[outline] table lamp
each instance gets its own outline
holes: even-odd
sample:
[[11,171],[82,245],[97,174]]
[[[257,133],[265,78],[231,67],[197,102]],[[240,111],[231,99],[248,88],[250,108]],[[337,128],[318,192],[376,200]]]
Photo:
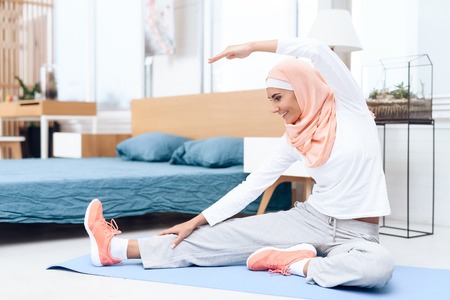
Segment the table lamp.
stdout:
[[355,51],[362,50],[362,46],[354,28],[350,14],[347,10],[339,9],[329,9],[320,11],[308,35],[308,37],[316,39],[328,45],[333,51],[343,53],[349,53]]

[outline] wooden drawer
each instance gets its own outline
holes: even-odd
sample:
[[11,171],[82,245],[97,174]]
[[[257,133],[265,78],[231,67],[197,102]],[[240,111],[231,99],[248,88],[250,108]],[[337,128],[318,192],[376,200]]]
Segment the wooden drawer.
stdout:
[[88,116],[92,115],[96,115],[96,103],[94,102],[65,101],[47,100],[24,100],[22,101],[17,101],[5,103],[0,103],[0,117],[31,117],[45,115],[84,115]]

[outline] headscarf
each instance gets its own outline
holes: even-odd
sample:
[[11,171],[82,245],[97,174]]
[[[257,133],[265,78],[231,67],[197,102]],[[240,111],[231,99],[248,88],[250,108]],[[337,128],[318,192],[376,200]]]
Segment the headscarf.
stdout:
[[336,105],[334,97],[334,93],[325,81],[319,72],[314,69],[309,63],[298,59],[289,59],[283,61],[272,68],[268,75],[268,81],[272,84],[278,80],[285,82],[291,85],[300,108],[301,114],[299,119],[293,124],[286,124],[286,135],[288,140],[306,159],[306,163],[308,167],[318,167],[325,163],[328,159],[332,151],[336,135]]

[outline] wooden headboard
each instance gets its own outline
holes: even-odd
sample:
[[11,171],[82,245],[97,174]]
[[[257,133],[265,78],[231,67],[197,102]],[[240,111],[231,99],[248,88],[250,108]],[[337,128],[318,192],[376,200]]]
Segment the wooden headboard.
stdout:
[[134,136],[149,132],[161,132],[183,136],[192,139],[200,139],[218,136],[247,137],[277,137],[282,135],[285,129],[283,120],[278,114],[270,113],[270,104],[265,89],[255,90],[229,92],[222,92],[202,94],[165,97],[137,99],[131,102],[132,122],[132,135]]

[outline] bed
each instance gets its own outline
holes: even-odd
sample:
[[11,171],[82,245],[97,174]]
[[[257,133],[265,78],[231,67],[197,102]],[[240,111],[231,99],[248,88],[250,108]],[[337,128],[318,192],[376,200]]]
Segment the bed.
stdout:
[[[82,223],[86,206],[94,198],[100,198],[105,206],[105,218],[114,218],[139,215],[154,212],[164,212],[199,213],[213,203],[232,188],[244,180],[246,176],[241,163],[222,166],[186,164],[175,161],[148,161],[131,158],[126,160],[122,157],[103,157],[72,159],[64,158],[9,160],[0,160],[0,222],[29,223]],[[274,115],[269,113],[269,101],[265,101],[266,97],[264,90],[245,91],[140,99],[133,100],[131,104],[132,138],[160,135],[182,137],[187,140],[182,144],[184,158],[188,157],[188,145],[203,146],[200,142],[224,139],[239,139],[248,136],[280,136],[283,132],[283,123]],[[267,210],[287,209],[291,204],[291,190],[289,185],[280,185]],[[259,205],[259,200],[247,206],[243,213],[255,213]],[[209,156],[212,149],[224,148],[213,143],[214,147],[208,150],[200,149]],[[158,151],[162,148],[154,146]]]

